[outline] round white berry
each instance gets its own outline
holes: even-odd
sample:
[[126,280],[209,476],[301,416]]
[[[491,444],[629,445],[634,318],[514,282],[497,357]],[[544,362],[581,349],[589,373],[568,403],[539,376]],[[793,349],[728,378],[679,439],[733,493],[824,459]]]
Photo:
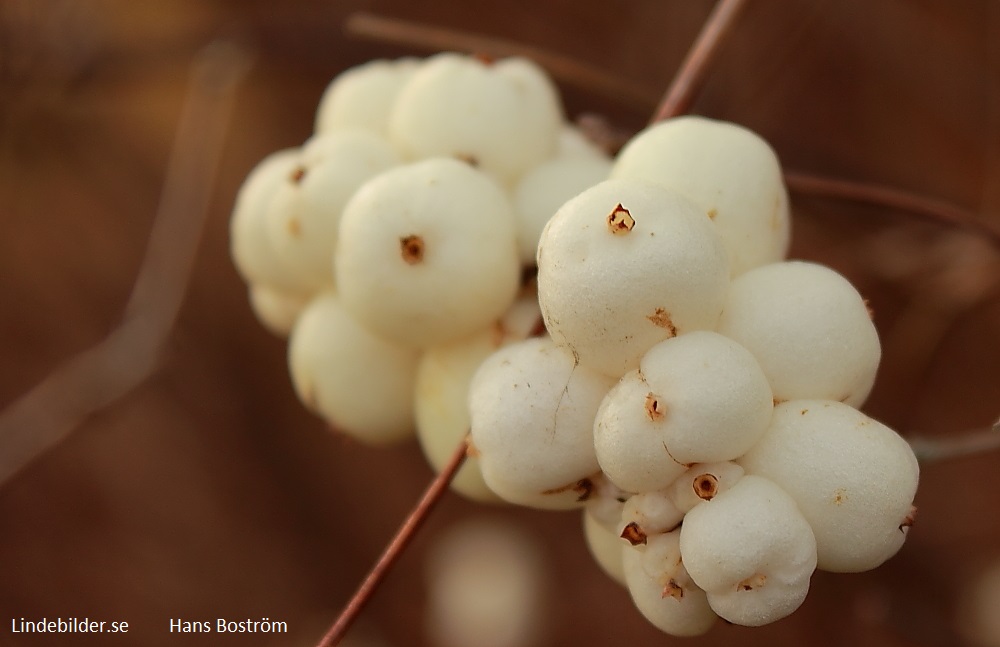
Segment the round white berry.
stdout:
[[864,301],[850,282],[832,269],[813,263],[794,261],[772,264],[754,269],[733,281],[717,331],[741,343],[756,357],[768,378],[777,401],[807,398],[838,400],[854,406],[861,406],[872,388],[881,354],[879,339]]
[[416,347],[427,347],[460,338],[485,327],[502,315],[516,297],[520,276],[513,212],[506,195],[491,179],[466,164],[449,158],[437,158],[388,170],[363,185],[344,209],[335,255],[336,285],[345,305],[360,322],[389,339]]
[[799,607],[806,597],[811,576],[816,566],[816,542],[809,524],[797,508],[795,502],[781,487],[762,477],[746,475],[730,489],[696,506],[687,513],[680,531],[680,552],[690,577],[708,594],[708,602],[717,614],[733,623],[748,626],[760,626],[787,616]]
[[315,129],[319,133],[350,129],[364,129],[383,136],[387,134],[389,117],[399,92],[419,66],[420,61],[413,58],[403,58],[396,60],[374,60],[346,70],[333,79],[324,92],[317,111]]
[[730,123],[691,116],[685,116],[654,124],[635,136],[618,155],[611,177],[642,179],[655,182],[680,193],[698,205],[717,227],[729,252],[733,277],[757,266],[782,260],[787,253],[790,240],[790,221],[787,195],[778,158],[765,140],[746,128]]
[[751,353],[732,340],[710,331],[696,331],[660,342],[643,355],[638,369],[627,373],[605,398],[595,422],[594,435],[597,456],[603,470],[614,483],[626,490],[640,492],[667,487],[689,464],[732,460],[746,452],[761,436],[769,424],[773,408],[772,394],[766,378]]
[[368,443],[383,444],[410,436],[413,432],[413,395],[418,356],[416,352],[391,343],[374,335],[351,318],[334,294],[327,294],[316,298],[300,316],[290,335],[288,353],[289,366],[296,393],[307,408],[323,417],[336,429]]
[[390,145],[380,137],[367,131],[339,131],[315,136],[304,145],[293,170],[278,187],[267,214],[270,237],[276,252],[287,265],[316,277],[316,282],[333,283],[333,254],[343,208],[358,188],[369,179],[399,163],[398,157]]
[[603,525],[590,511],[589,507],[582,511],[585,541],[591,554],[602,570],[618,583],[624,585],[625,581],[623,559],[623,551],[626,545],[617,533]]
[[569,353],[545,337],[529,339],[500,349],[484,361],[474,377],[469,392],[472,444],[479,455],[484,479],[491,489],[508,501],[534,507],[549,508],[575,507],[585,500],[593,484],[588,480],[599,472],[591,432],[595,413],[612,380],[577,363]]
[[617,377],[638,366],[639,359],[653,344],[678,334],[716,327],[729,281],[728,262],[723,244],[706,216],[680,196],[655,185],[636,180],[609,180],[590,188],[563,205],[545,227],[537,250],[539,298],[546,325],[554,340],[572,350],[583,364]]
[[[526,290],[499,321],[482,332],[447,344],[430,348],[423,353],[417,373],[415,388],[415,412],[417,436],[426,457],[436,471],[440,471],[470,428],[471,421],[468,406],[468,392],[471,379],[482,362],[499,347],[528,337],[541,319],[535,290]],[[499,501],[497,495],[490,490],[483,480],[478,457],[470,456],[450,484],[452,489],[473,500],[487,502]]]
[[390,119],[390,137],[394,144],[411,160],[434,156],[454,156],[468,161],[509,183],[553,153],[562,120],[562,110],[557,90],[542,69],[526,59],[512,58],[491,62],[452,53],[442,53],[427,59],[401,91]]
[[670,533],[651,536],[644,546],[631,547],[627,546],[622,551],[623,568],[627,587],[637,608],[654,626],[667,633],[677,636],[696,636],[706,633],[716,621],[716,614],[710,606],[706,594],[690,577],[681,558],[678,530]]
[[526,266],[534,265],[540,236],[547,222],[566,201],[607,178],[611,165],[610,161],[599,157],[578,155],[555,158],[538,165],[522,176],[514,189],[513,199],[518,225],[518,241],[521,263]]
[[259,163],[250,173],[239,190],[230,222],[230,245],[232,257],[239,273],[247,283],[267,285],[273,289],[295,294],[310,295],[325,287],[329,281],[319,280],[289,263],[278,254],[273,243],[267,216],[272,203],[281,185],[294,174],[299,154],[298,149],[288,149],[271,154]]
[[280,291],[265,285],[251,284],[248,289],[250,303],[253,311],[259,321],[271,332],[280,337],[287,337],[302,311],[312,298],[306,296]]
[[814,400],[795,400],[776,406],[771,425],[761,441],[739,461],[749,474],[758,474],[775,482],[791,495],[814,530],[819,552],[819,568],[830,571],[857,572],[875,568],[899,550],[913,521],[913,502],[919,475],[918,464],[908,443],[894,431],[847,405],[837,402]]

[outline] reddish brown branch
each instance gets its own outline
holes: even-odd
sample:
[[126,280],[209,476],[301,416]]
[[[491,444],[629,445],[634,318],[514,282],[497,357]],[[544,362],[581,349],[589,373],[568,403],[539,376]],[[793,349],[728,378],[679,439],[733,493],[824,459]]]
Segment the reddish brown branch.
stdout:
[[358,12],[350,16],[345,23],[345,31],[350,35],[387,43],[437,52],[444,51],[454,51],[472,54],[486,54],[494,58],[518,56],[530,59],[548,71],[556,80],[587,92],[596,93],[623,103],[635,102],[644,105],[655,105],[656,95],[641,86],[629,83],[616,76],[566,56],[513,41],[450,29],[383,17],[363,12]]
[[989,222],[946,202],[920,195],[909,193],[895,188],[841,179],[818,176],[795,171],[786,171],[785,180],[790,190],[805,195],[854,201],[909,212],[941,223],[958,226],[971,230],[988,238],[995,244],[1000,245],[1000,230]]
[[448,488],[451,481],[466,459],[468,437],[466,434],[444,468],[433,480],[413,510],[406,519],[388,545],[364,581],[357,590],[333,625],[319,643],[317,647],[330,647],[339,644],[374,593],[388,572],[398,559]]
[[731,32],[739,14],[745,5],[745,0],[719,0],[713,9],[667,90],[651,120],[653,123],[686,113],[703,86],[711,67],[716,59],[722,44]]

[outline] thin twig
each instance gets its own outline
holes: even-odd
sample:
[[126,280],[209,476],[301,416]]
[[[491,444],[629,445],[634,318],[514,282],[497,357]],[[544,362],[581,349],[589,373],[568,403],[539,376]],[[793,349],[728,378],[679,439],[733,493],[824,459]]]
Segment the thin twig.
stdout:
[[745,0],[719,0],[714,7],[668,88],[651,120],[653,123],[687,113],[707,78],[709,71],[717,57],[723,43],[730,33],[740,12],[745,5]]
[[1000,450],[1000,420],[991,427],[964,432],[960,434],[941,438],[910,438],[910,444],[918,460],[922,463],[930,463],[982,454],[988,452]]
[[984,236],[1000,246],[1000,230],[990,222],[946,202],[894,188],[880,185],[814,175],[796,171],[785,171],[785,181],[790,190],[801,194],[847,200],[906,211],[935,221],[968,229]]
[[567,56],[513,41],[462,31],[384,17],[359,11],[349,16],[345,23],[345,30],[349,35],[392,44],[417,48],[436,52],[454,51],[472,54],[485,54],[495,58],[518,56],[530,59],[545,69],[558,81],[585,91],[602,95],[622,103],[636,103],[653,106],[657,99],[656,95],[639,85],[629,83],[616,76]]
[[452,480],[465,461],[468,454],[468,434],[461,441],[442,471],[435,477],[415,507],[408,516],[390,542],[364,581],[351,598],[337,619],[319,643],[317,647],[330,647],[339,644],[374,593],[388,572],[398,559],[429,515],[436,504],[443,496]]
[[125,311],[124,322],[104,340],[66,362],[0,414],[0,484],[5,483],[30,462],[63,439],[88,416],[128,393],[154,370],[159,351],[175,321],[189,279],[216,176],[236,87],[248,68],[248,56],[229,42],[212,42],[197,58],[176,133],[161,198],[145,255]]

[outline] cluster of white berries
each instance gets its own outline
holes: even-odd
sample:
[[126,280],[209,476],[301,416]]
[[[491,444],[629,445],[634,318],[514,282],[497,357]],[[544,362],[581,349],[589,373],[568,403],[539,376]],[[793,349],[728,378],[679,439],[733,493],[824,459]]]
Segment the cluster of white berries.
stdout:
[[[289,365],[295,390],[305,405],[340,431],[372,444],[391,442],[417,433],[430,462],[440,470],[470,427],[466,404],[469,381],[483,359],[498,347],[527,337],[542,324],[533,280],[521,279],[532,272],[538,239],[547,220],[565,200],[608,177],[612,160],[565,120],[557,88],[537,65],[518,57],[498,61],[447,53],[421,60],[374,61],[342,73],[328,87],[318,109],[315,135],[300,148],[273,153],[253,170],[240,190],[231,221],[232,253],[238,270],[249,285],[250,301],[259,319],[276,334],[289,335]],[[476,500],[498,500],[483,482],[474,459],[458,474],[453,487]]]
[[[556,88],[538,67],[520,58],[495,62],[443,53],[423,61],[374,62],[346,72],[333,81],[320,104],[316,135],[300,149],[275,153],[254,169],[240,193],[232,220],[233,254],[259,318],[274,331],[289,334],[289,365],[301,401],[337,428],[369,442],[385,442],[406,436],[415,427],[429,461],[439,469],[471,427],[470,460],[452,486],[467,496],[553,509],[583,507],[587,540],[601,565],[628,588],[639,610],[660,629],[675,635],[703,634],[719,616],[739,625],[762,625],[786,616],[803,603],[814,569],[853,572],[874,568],[899,550],[911,521],[919,468],[908,444],[893,431],[858,411],[873,385],[881,348],[865,302],[845,277],[820,265],[785,260],[790,238],[788,201],[778,160],[766,142],[743,127],[690,116],[661,122],[639,133],[612,161],[566,123]],[[523,279],[537,265],[537,282]]]

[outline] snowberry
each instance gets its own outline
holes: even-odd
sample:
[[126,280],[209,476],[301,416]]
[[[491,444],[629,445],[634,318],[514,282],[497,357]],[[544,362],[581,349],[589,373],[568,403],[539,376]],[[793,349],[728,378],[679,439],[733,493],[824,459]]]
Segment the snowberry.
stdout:
[[816,542],[809,524],[800,512],[791,496],[773,482],[759,476],[746,475],[730,489],[694,507],[685,517],[680,531],[680,551],[685,567],[695,583],[706,591],[712,609],[728,621],[745,626],[760,626],[787,616],[799,607],[805,599],[817,558]]
[[766,374],[777,401],[805,398],[838,400],[854,406],[861,406],[872,388],[881,354],[879,339],[864,301],[849,281],[833,270],[815,263],[792,261],[761,266],[733,280],[718,327],[719,332],[736,340],[754,354]]
[[336,429],[370,444],[383,444],[407,437],[413,433],[413,390],[418,358],[418,353],[378,338],[352,319],[334,294],[326,294],[316,298],[300,316],[290,335],[288,351],[289,366],[295,391],[305,406],[323,417]]
[[909,444],[894,431],[843,403],[817,400],[796,400],[777,405],[770,427],[760,442],[739,461],[748,473],[764,476],[784,488],[795,500],[814,531],[819,551],[819,568],[830,571],[855,572],[875,568],[899,550],[913,521],[913,502],[920,470]]
[[686,116],[660,122],[639,133],[625,146],[617,157],[611,177],[642,179],[655,182],[680,193],[699,206],[717,227],[729,253],[733,277],[757,266],[784,259],[791,239],[788,200],[778,159],[766,141],[751,131],[735,124],[691,116]]
[[[415,413],[417,436],[426,457],[436,471],[440,471],[451,456],[460,441],[470,428],[470,416],[468,408],[468,392],[471,379],[482,362],[499,347],[526,338],[532,333],[540,318],[535,290],[524,291],[502,318],[480,333],[446,344],[426,349],[420,361],[415,382]],[[491,502],[500,500],[483,481],[478,457],[470,456],[450,484],[454,490],[473,500]]]
[[604,572],[615,581],[623,585],[625,584],[625,578],[623,560],[623,551],[626,545],[617,533],[600,522],[590,511],[589,507],[582,511],[584,536],[585,541],[592,556]]
[[613,380],[578,364],[570,353],[556,345],[550,338],[529,339],[500,349],[484,361],[474,377],[469,392],[472,444],[479,456],[484,479],[491,489],[508,501],[534,507],[555,508],[575,507],[586,498],[592,486],[589,478],[599,472],[591,432],[595,412]]
[[610,161],[596,156],[577,155],[556,158],[545,162],[528,171],[514,187],[513,199],[518,225],[518,242],[522,266],[530,266],[535,264],[539,238],[547,222],[565,202],[590,187],[606,179],[611,167]]
[[667,633],[677,636],[696,636],[706,633],[716,621],[716,614],[710,606],[705,592],[691,578],[681,557],[679,530],[669,533],[652,536],[644,546],[631,547],[627,546],[621,551],[626,585],[638,609],[654,626]]
[[317,279],[290,264],[277,253],[267,221],[268,211],[280,187],[295,171],[299,153],[297,149],[288,149],[271,154],[259,163],[250,173],[239,190],[230,222],[230,242],[232,259],[241,276],[246,282],[268,286],[273,289],[295,294],[311,295],[327,286],[331,279]]
[[250,303],[253,311],[259,321],[272,333],[281,337],[287,337],[303,309],[308,305],[310,298],[299,295],[276,290],[268,286],[251,284],[248,289]]
[[387,135],[389,116],[394,106],[398,93],[420,65],[420,60],[412,58],[404,58],[396,60],[374,60],[347,70],[338,75],[325,90],[318,107],[315,128],[317,133],[349,129],[364,129],[383,136]]
[[562,110],[557,90],[542,69],[526,59],[512,58],[491,62],[452,53],[442,53],[427,59],[400,92],[390,119],[390,139],[410,160],[435,156],[454,156],[469,162],[509,183],[553,153],[562,121]]
[[753,356],[739,344],[714,332],[696,331],[660,342],[643,355],[638,369],[627,373],[607,395],[595,420],[594,439],[598,459],[603,470],[614,483],[625,490],[640,492],[666,487],[692,463],[732,460],[746,452],[763,434],[769,423],[773,409],[772,396],[767,380]]
[[554,340],[570,349],[583,363],[616,378],[638,366],[640,356],[659,341],[693,330],[715,328],[729,282],[728,260],[722,243],[707,217],[685,199],[658,186],[637,180],[609,180],[590,188],[563,205],[544,228],[537,252],[539,299],[546,325]]
[[463,162],[447,158],[438,158],[390,169],[361,186],[344,210],[335,255],[336,285],[346,307],[359,321],[386,338],[415,347],[427,347],[470,335],[499,318],[515,298],[520,278],[514,218],[508,198],[495,182]]
[[390,145],[380,137],[365,131],[339,131],[313,137],[304,145],[293,169],[278,187],[267,214],[270,238],[277,254],[288,265],[316,277],[317,282],[332,283],[333,253],[343,208],[358,188],[369,179],[399,163],[399,158]]

